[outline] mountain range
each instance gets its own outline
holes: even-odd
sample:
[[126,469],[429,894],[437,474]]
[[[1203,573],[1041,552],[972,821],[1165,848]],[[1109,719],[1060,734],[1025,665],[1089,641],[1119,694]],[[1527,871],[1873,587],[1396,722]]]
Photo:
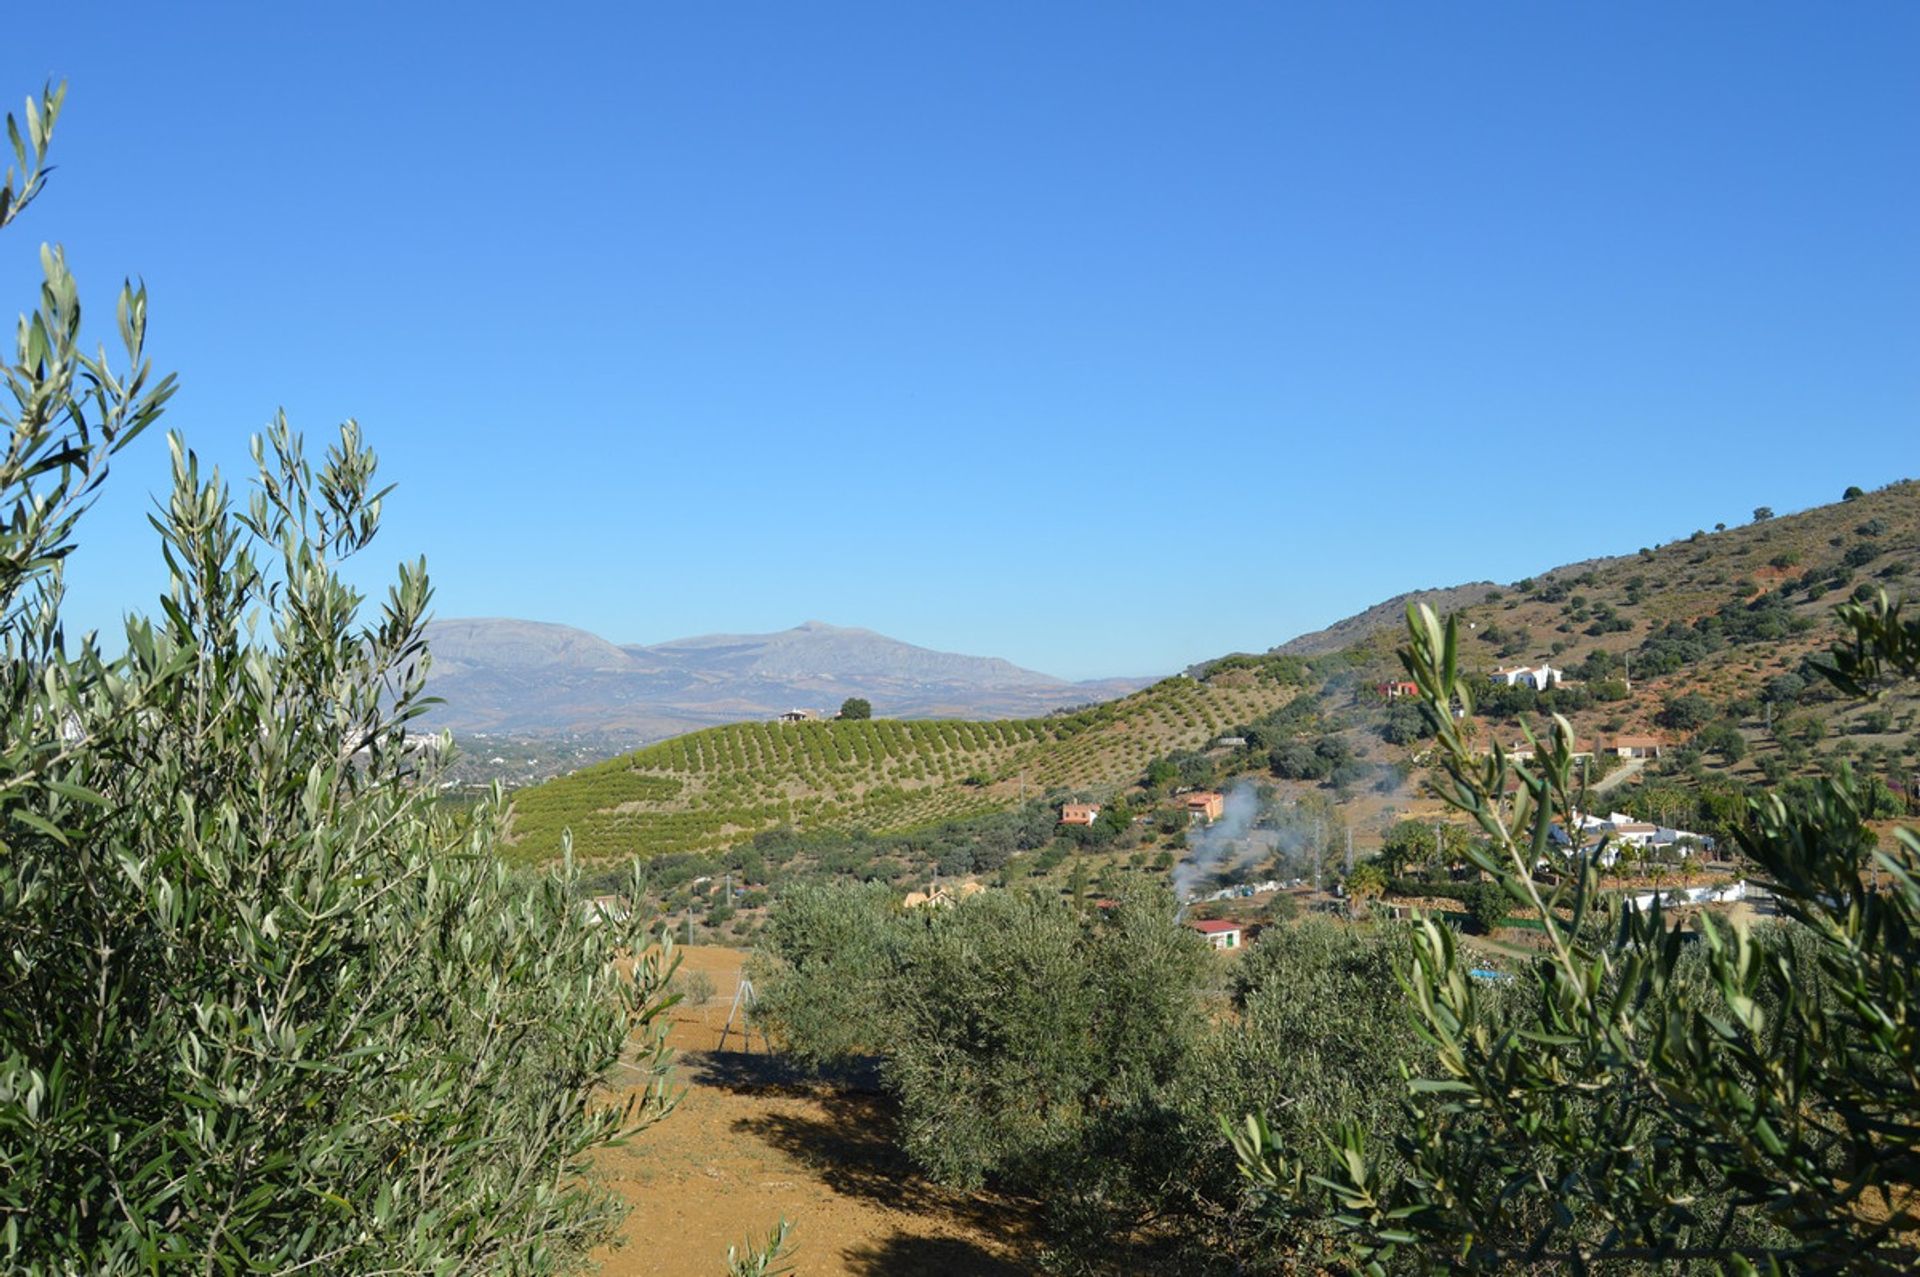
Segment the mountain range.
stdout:
[[644,742],[727,722],[771,718],[795,708],[830,716],[849,696],[867,699],[877,715],[906,718],[976,718],[1031,717],[1132,692],[1151,680],[1121,678],[1072,683],[992,658],[933,651],[866,630],[811,621],[774,634],[706,635],[647,645],[620,645],[583,630],[546,622],[496,618],[456,618],[430,624],[430,692],[444,700],[427,718],[426,726],[462,732],[500,732],[533,735],[592,733]]

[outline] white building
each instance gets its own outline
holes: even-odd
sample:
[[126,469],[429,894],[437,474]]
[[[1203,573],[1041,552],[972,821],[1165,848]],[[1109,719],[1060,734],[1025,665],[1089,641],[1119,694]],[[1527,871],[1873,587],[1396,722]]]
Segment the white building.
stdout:
[[[1713,838],[1640,820],[1629,814],[1615,811],[1603,817],[1588,813],[1575,813],[1582,852],[1593,853],[1597,850],[1602,868],[1610,868],[1616,863],[1623,847],[1632,847],[1642,851],[1674,851],[1682,858],[1689,857],[1696,846],[1710,850],[1714,845]],[[1563,847],[1570,847],[1574,842],[1560,825],[1554,824],[1551,836],[1554,842]]]
[[1536,691],[1545,691],[1565,681],[1565,672],[1548,664],[1537,667],[1517,667],[1497,670],[1490,676],[1493,682],[1507,686],[1524,685]]

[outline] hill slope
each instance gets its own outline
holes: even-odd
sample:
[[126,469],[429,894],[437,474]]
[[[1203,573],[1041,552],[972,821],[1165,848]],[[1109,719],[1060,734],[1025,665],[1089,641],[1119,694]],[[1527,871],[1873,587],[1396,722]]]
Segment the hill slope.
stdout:
[[[1883,806],[1893,808],[1920,800],[1920,697],[1896,688],[1872,704],[1841,697],[1806,664],[1839,638],[1834,605],[1883,591],[1898,601],[1920,583],[1920,484],[1907,481],[1810,510],[1553,570],[1506,586],[1456,588],[1479,596],[1452,609],[1461,626],[1463,667],[1480,675],[1473,729],[1480,741],[1522,745],[1523,725],[1544,728],[1547,712],[1566,715],[1586,749],[1628,736],[1652,738],[1662,757],[1607,780],[1608,803],[1641,816],[1727,834],[1744,795],[1793,785],[1844,764],[1884,782]],[[1243,757],[1241,765],[1285,777],[1301,770],[1280,754],[1332,738],[1363,760],[1415,775],[1426,746],[1423,718],[1411,703],[1385,700],[1378,686],[1404,677],[1394,651],[1404,642],[1404,602],[1396,600],[1331,628],[1350,637],[1338,654],[1313,661],[1316,701],[1323,712],[1269,757]],[[1496,668],[1558,669],[1566,681],[1547,695],[1495,682]],[[1294,643],[1262,656],[1232,658],[1247,668],[1299,662]],[[1364,847],[1379,833],[1363,820],[1355,825]]]
[[[584,857],[720,848],[774,827],[893,832],[1015,805],[1024,793],[1133,785],[1150,759],[1205,746],[1231,726],[1252,725],[1250,744],[1218,755],[1220,767],[1332,788],[1343,801],[1372,788],[1372,814],[1354,819],[1363,849],[1377,839],[1382,804],[1418,800],[1382,777],[1418,778],[1418,714],[1410,704],[1383,702],[1375,685],[1400,674],[1393,651],[1403,639],[1404,596],[1264,655],[1226,657],[1132,695],[1071,716],[986,722],[745,723],[690,734],[528,790],[516,797],[511,832],[518,855],[552,856],[569,826]],[[1829,695],[1801,666],[1835,637],[1832,605],[1857,592],[1885,588],[1897,597],[1920,578],[1920,484],[1900,483],[1841,503],[1620,556],[1567,566],[1512,585],[1422,592],[1461,616],[1469,670],[1553,663],[1573,684],[1546,696],[1491,686],[1478,706],[1482,738],[1519,739],[1521,723],[1549,710],[1568,714],[1584,740],[1645,733],[1661,737],[1672,754],[1611,794],[1623,806],[1651,785],[1698,787],[1706,778],[1770,786],[1850,759],[1899,785],[1920,768],[1920,703],[1902,699],[1865,708]]]
[[747,718],[769,718],[795,707],[831,712],[847,697],[864,697],[884,716],[1027,717],[1125,694],[1146,680],[1119,679],[1073,684],[996,659],[932,651],[865,630],[811,621],[789,630],[763,635],[713,635],[623,647],[571,627],[522,620],[466,618],[434,622],[428,636],[434,660],[429,690],[446,702],[431,713],[427,726],[463,732],[618,735],[630,744]]
[[509,838],[517,854],[534,860],[558,854],[562,830],[571,828],[577,856],[590,858],[718,848],[779,826],[892,832],[999,808],[1052,788],[1080,789],[1130,784],[1152,758],[1177,750],[1204,746],[1224,730],[1270,712],[1294,695],[1294,690],[1238,670],[1205,682],[1179,677],[1073,715],[990,721],[890,720],[785,724],[742,723],[691,733],[520,792],[514,798]]

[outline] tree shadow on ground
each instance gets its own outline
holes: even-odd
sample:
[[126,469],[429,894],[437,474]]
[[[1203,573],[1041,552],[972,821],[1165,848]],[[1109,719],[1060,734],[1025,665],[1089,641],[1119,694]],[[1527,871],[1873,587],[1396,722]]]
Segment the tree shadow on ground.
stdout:
[[878,1060],[859,1060],[830,1069],[814,1070],[802,1067],[788,1057],[745,1051],[684,1052],[680,1058],[696,1084],[739,1094],[789,1093],[809,1095],[830,1092],[851,1092],[877,1094],[880,1090]]
[[[816,1089],[808,1095],[818,1107],[818,1113],[768,1113],[734,1122],[734,1130],[754,1136],[781,1153],[809,1167],[831,1191],[891,1209],[952,1220],[979,1234],[1016,1246],[1032,1238],[1036,1221],[1030,1204],[989,1194],[945,1189],[925,1179],[898,1144],[897,1114],[891,1100],[881,1095]],[[899,1272],[943,1272],[943,1268],[895,1268]],[[981,1269],[994,1272],[1019,1270]]]
[[890,1277],[912,1277],[916,1275],[951,1275],[955,1277],[1022,1277],[1032,1271],[993,1254],[977,1244],[958,1238],[897,1235],[873,1244],[851,1248],[843,1253],[849,1268],[854,1273]]

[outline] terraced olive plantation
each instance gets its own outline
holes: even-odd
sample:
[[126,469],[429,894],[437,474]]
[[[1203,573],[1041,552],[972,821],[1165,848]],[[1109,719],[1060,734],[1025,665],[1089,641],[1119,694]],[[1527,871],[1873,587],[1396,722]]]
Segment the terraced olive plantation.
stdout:
[[786,824],[811,831],[857,829],[897,832],[1006,806],[1038,792],[1122,783],[1136,778],[1151,758],[1201,746],[1228,729],[1271,712],[1294,694],[1294,689],[1237,670],[1208,681],[1172,678],[1137,693],[1066,716],[1002,721],[878,720],[786,724],[743,723],[689,733],[523,791],[513,798],[509,840],[516,858],[541,861],[560,854],[563,833],[571,830],[575,855],[585,860],[713,849]]

